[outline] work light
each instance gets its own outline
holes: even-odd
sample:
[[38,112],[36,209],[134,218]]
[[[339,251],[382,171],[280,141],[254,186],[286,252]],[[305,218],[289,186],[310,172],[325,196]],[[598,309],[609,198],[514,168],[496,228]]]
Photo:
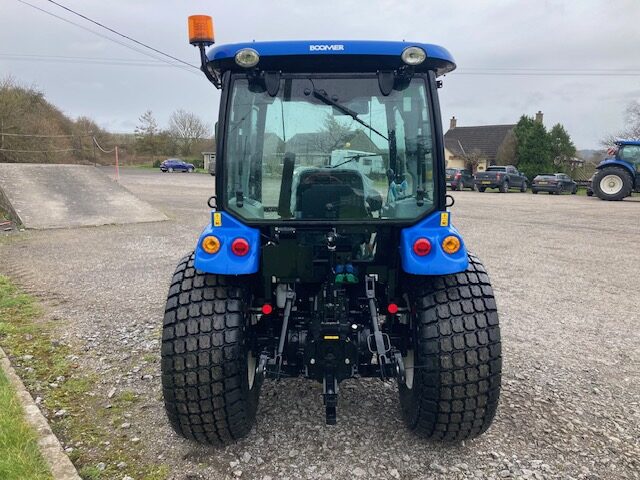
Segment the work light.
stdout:
[[404,49],[401,55],[402,60],[407,64],[412,66],[422,64],[426,58],[426,53],[423,49],[419,47],[411,46]]
[[253,49],[249,48],[245,48],[238,51],[235,56],[235,60],[236,64],[240,66],[245,68],[249,68],[253,67],[257,65],[259,61],[259,55],[257,51]]

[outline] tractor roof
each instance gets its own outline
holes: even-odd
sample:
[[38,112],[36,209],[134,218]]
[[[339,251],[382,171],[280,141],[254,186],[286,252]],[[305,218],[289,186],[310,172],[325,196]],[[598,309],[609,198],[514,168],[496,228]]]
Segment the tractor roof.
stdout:
[[623,145],[639,145],[640,147],[640,140],[627,140],[619,139],[615,141],[615,144],[620,146]]
[[294,72],[365,72],[399,68],[405,65],[401,58],[402,52],[409,46],[421,47],[426,53],[426,60],[414,68],[418,71],[434,70],[438,76],[448,73],[457,68],[452,55],[443,47],[431,44],[408,42],[336,40],[313,40],[311,41],[286,41],[250,42],[215,46],[207,51],[207,57],[213,68],[221,70],[245,71],[242,67],[236,65],[234,58],[238,51],[247,48],[255,50],[261,58],[257,67],[263,70],[278,70]]

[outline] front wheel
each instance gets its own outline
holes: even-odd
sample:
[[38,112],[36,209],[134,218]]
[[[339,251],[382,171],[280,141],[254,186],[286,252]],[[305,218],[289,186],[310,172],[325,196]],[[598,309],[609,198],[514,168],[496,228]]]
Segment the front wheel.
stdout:
[[509,184],[506,180],[499,188],[500,193],[507,193],[509,189]]
[[203,444],[226,445],[248,434],[254,424],[259,397],[260,383],[255,377],[256,361],[249,348],[246,334],[248,325],[247,310],[248,292],[239,277],[208,274],[195,270],[193,253],[181,260],[173,277],[166,305],[162,338],[161,361],[162,384],[165,408],[170,424],[179,435]]
[[631,194],[633,187],[633,181],[629,172],[620,167],[610,167],[598,170],[593,178],[592,185],[593,190],[596,196],[603,200],[615,201],[624,199]]
[[478,187],[478,191],[481,193],[485,192],[486,188],[487,187]]
[[523,182],[520,189],[520,192],[524,192],[523,193],[527,191],[528,186],[527,182]]
[[189,169],[188,167],[188,173],[192,173],[194,172],[194,168],[190,167]]
[[168,167],[167,172],[171,173],[175,170],[173,168],[169,168]]
[[398,386],[402,413],[408,428],[429,439],[449,441],[460,441],[477,437],[489,428],[496,413],[500,391],[502,362],[500,332],[496,305],[488,275],[480,261],[470,254],[468,269],[462,273],[438,277],[410,276],[408,284],[416,286],[410,294],[412,317],[412,346],[405,357],[405,381]]

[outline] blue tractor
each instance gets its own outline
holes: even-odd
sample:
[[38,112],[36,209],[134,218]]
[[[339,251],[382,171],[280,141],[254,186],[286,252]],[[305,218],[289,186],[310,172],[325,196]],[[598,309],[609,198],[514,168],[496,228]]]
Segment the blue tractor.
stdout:
[[439,77],[454,70],[454,60],[445,48],[425,43],[364,41],[301,41],[240,43],[205,49],[213,42],[210,16],[190,17],[191,42],[200,49],[203,73],[222,91],[217,129],[215,196],[210,199],[211,220],[198,239],[194,250],[180,261],[171,282],[165,311],[162,341],[162,382],[166,411],[172,427],[182,436],[205,444],[224,445],[246,435],[254,424],[262,382],[300,377],[321,383],[326,424],[336,424],[340,382],[347,379],[368,377],[397,382],[402,415],[408,428],[431,440],[458,441],[479,436],[490,426],[497,408],[501,379],[501,343],[496,304],[489,277],[480,260],[468,252],[448,210],[443,137],[438,99]]
[[605,159],[597,166],[597,170],[592,179],[591,191],[600,199],[614,201],[621,200],[629,196],[634,192],[640,192],[640,140],[620,140],[615,143],[616,147],[609,150],[610,157]]

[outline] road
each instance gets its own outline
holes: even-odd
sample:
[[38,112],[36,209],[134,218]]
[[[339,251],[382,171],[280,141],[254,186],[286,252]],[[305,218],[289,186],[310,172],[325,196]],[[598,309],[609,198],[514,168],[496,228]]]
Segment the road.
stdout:
[[[346,382],[341,387],[338,426],[325,426],[320,385],[296,379],[264,384],[256,427],[247,438],[223,449],[205,448],[181,439],[171,432],[163,413],[159,373],[159,334],[168,282],[179,258],[193,247],[198,234],[208,220],[206,201],[213,191],[213,178],[207,175],[165,174],[139,169],[121,169],[121,184],[168,215],[170,222],[19,233],[0,246],[0,269],[44,301],[49,317],[60,319],[59,340],[71,344],[81,357],[82,370],[98,374],[93,394],[107,403],[110,389],[137,391],[143,401],[130,405],[131,427],[124,439],[139,438],[135,446],[151,461],[168,466],[171,479],[381,478],[416,479],[449,478],[640,478],[640,378],[638,276],[640,269],[640,198],[610,203],[587,197],[465,192],[456,192],[452,218],[470,248],[485,262],[494,285],[502,324],[504,364],[503,390],[497,417],[491,429],[479,439],[456,446],[427,443],[405,430],[400,417],[396,385],[372,379]],[[122,440],[122,432],[113,427],[111,441]]]

